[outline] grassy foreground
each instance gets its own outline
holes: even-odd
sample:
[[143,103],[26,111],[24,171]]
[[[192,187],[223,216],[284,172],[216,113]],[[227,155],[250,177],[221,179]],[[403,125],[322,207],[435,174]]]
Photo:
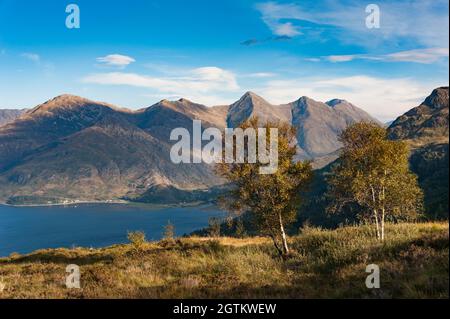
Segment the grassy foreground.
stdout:
[[[380,243],[373,239],[373,229],[367,226],[347,227],[332,231],[307,228],[298,236],[289,238],[294,254],[287,260],[279,259],[268,240],[263,238],[251,238],[243,239],[221,238],[215,240],[200,238],[183,238],[172,242],[146,243],[139,249],[130,245],[120,245],[97,250],[75,249],[42,250],[26,256],[14,256],[0,260],[0,281],[5,287],[0,294],[0,298],[449,298],[449,226],[443,223],[391,225],[387,226],[387,239],[385,243]],[[65,288],[66,268],[70,264],[78,264],[81,269],[81,289],[69,289]],[[366,288],[366,267],[370,264],[377,264],[381,271],[381,289],[370,290]]]

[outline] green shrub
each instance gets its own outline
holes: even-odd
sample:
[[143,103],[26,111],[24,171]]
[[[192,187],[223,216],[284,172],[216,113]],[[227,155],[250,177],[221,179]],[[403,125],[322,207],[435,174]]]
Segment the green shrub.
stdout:
[[140,231],[135,231],[137,232],[129,232],[127,237],[130,242],[135,249],[140,251],[146,242],[146,236],[144,232]]

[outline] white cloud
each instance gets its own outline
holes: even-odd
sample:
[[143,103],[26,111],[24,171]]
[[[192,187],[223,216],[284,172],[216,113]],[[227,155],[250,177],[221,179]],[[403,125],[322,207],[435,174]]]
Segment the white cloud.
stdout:
[[42,60],[41,59],[39,55],[34,53],[22,53],[21,56],[33,62],[38,63]]
[[418,49],[414,50],[402,51],[394,53],[382,55],[337,55],[324,57],[325,60],[332,62],[348,62],[357,59],[374,60],[390,62],[412,62],[417,63],[428,64],[436,62],[444,58],[448,59],[449,55],[449,48],[428,48],[426,49]]
[[283,36],[292,37],[302,34],[301,33],[292,23],[288,22],[286,23],[280,23],[273,26],[273,30],[275,35],[279,36]]
[[123,55],[117,54],[113,54],[102,57],[97,58],[97,61],[104,64],[109,66],[120,67],[125,67],[134,62],[135,62],[135,59],[131,57]]
[[389,79],[373,77],[362,75],[347,77],[339,77],[327,79],[323,78],[307,78],[286,80],[270,81],[263,86],[254,90],[260,92],[263,96],[273,103],[279,104],[286,103],[296,100],[302,96],[307,96],[319,101],[327,101],[336,98],[341,98],[347,100],[366,111],[373,116],[384,122],[394,119],[420,103],[425,97],[431,93],[433,89],[446,83],[420,83],[408,78]]
[[86,83],[105,85],[121,85],[145,88],[152,91],[144,95],[151,96],[162,96],[163,98],[174,97],[184,97],[200,103],[209,104],[212,102],[216,103],[221,102],[220,96],[227,92],[232,92],[239,91],[239,86],[237,82],[235,74],[233,72],[216,67],[204,67],[188,70],[180,70],[178,76],[160,76],[158,77],[138,74],[134,73],[116,72],[92,74],[81,80]]

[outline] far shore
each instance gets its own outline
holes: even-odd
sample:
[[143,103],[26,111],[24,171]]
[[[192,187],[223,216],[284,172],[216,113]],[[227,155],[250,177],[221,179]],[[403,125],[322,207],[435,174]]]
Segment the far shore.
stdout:
[[122,200],[106,200],[104,201],[75,201],[56,203],[34,204],[9,204],[4,202],[0,202],[0,205],[4,206],[15,207],[42,207],[63,206],[70,206],[82,204],[129,204],[133,202]]
[[161,204],[140,202],[136,202],[124,200],[105,200],[103,201],[74,201],[57,203],[35,204],[10,204],[0,201],[0,206],[4,206],[21,208],[32,207],[54,207],[71,206],[78,205],[101,204],[108,204],[131,205],[148,205],[156,207],[166,208],[171,207],[194,207],[203,205],[212,203],[207,202],[178,203],[168,204]]

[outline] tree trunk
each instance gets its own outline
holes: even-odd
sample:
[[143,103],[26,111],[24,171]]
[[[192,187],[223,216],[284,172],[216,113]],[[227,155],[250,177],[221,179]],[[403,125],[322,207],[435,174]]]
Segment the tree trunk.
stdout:
[[284,255],[288,255],[290,253],[287,241],[287,238],[283,224],[283,222],[281,214],[279,214],[279,218],[280,228],[282,239],[283,249]]
[[380,228],[378,214],[377,210],[374,210],[374,216],[376,225],[377,239],[380,240],[381,238],[380,232]]
[[273,243],[280,256],[284,255],[283,254],[283,251],[279,246],[277,242],[276,236],[274,235],[270,235],[271,239],[272,237]]
[[[377,238],[379,241],[381,237],[380,232],[379,220],[378,211],[377,209],[373,209],[374,216],[376,225],[377,237]],[[372,197],[372,201],[373,207],[377,207],[376,204],[377,204],[375,191],[373,187],[371,186]]]
[[[381,240],[384,241],[385,237],[385,217],[386,213],[385,206],[386,197],[385,193],[386,191],[384,186],[383,185],[382,192],[382,196],[383,204],[382,208],[381,225]],[[387,171],[385,169],[385,176],[387,175]]]

